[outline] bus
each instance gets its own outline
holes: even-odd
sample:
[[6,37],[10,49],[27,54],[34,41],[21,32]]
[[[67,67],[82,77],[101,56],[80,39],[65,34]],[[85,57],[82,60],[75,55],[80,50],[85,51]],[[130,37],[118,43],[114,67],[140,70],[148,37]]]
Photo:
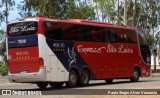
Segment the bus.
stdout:
[[38,87],[42,89],[46,88],[48,84],[52,87],[60,87],[64,85],[64,82],[67,87],[86,86],[88,85],[90,80],[104,80],[108,83],[112,83],[113,79],[129,79],[133,82],[137,82],[139,79],[139,77],[145,77],[150,76],[150,71],[151,67],[150,62],[150,52],[147,40],[143,31],[133,27],[129,26],[118,26],[114,24],[102,22],[98,22],[89,20],[75,19],[61,20],[44,17],[40,17],[30,17],[26,18],[18,19],[11,21],[7,24],[7,32],[6,36],[7,44],[7,51],[8,73],[9,81],[17,83],[35,83]]

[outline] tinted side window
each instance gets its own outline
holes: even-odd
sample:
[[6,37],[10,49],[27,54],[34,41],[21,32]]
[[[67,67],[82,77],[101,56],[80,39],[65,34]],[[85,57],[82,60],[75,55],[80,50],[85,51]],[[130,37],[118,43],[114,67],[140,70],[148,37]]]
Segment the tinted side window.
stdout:
[[91,27],[89,26],[79,25],[75,25],[74,31],[75,29],[76,39],[74,40],[81,41],[92,41],[92,34]]
[[129,30],[127,34],[128,34],[128,36],[130,43],[136,43],[137,45],[138,41],[137,36],[137,32],[133,30]]
[[56,40],[75,40],[75,36],[76,38],[75,33],[75,32],[73,28],[74,28],[74,25],[72,24],[64,23],[52,22],[48,22],[48,21],[44,23],[45,27],[45,36],[48,38]]
[[124,29],[114,28],[108,28],[109,40],[110,42],[117,43],[138,43],[137,39],[137,35],[135,31],[131,30]]
[[123,43],[137,43],[137,36],[135,32],[131,30],[122,29],[114,28],[97,27],[95,26],[82,25],[67,23],[55,22],[45,23],[45,33],[46,37],[57,40],[67,40],[84,41],[102,42]]
[[107,41],[107,40],[108,36],[107,38],[108,34],[107,36],[108,31],[107,33],[104,28],[100,27],[93,27],[92,34],[93,41],[99,42],[103,42]]
[[97,27],[85,25],[72,24],[68,23],[51,22],[47,22],[46,24],[45,22],[45,33],[46,37],[56,40],[67,40],[84,41],[90,41],[103,42],[108,41],[109,35],[108,36],[108,32],[105,31],[103,27]]
[[120,36],[118,36],[118,34],[115,28],[107,28],[107,35],[109,40],[106,42],[119,43],[120,41]]
[[109,34],[109,41],[112,42],[116,42],[117,40],[117,36],[115,32],[109,30],[108,32]]
[[117,35],[119,38],[119,42],[122,43],[138,43],[137,36],[136,32],[132,30],[124,29],[117,29],[116,32],[117,30]]
[[[52,39],[58,40],[62,40],[63,38],[63,29],[62,28],[58,28],[56,29],[55,29],[48,31],[45,32],[47,38],[48,37]],[[54,35],[53,33],[54,31]]]

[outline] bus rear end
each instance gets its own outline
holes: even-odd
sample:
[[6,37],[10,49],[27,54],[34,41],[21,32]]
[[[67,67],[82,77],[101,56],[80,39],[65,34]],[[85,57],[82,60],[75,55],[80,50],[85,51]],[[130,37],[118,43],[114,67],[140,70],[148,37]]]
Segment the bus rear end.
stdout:
[[8,72],[9,80],[12,82],[36,82],[45,81],[45,71],[44,62],[42,57],[40,57],[39,50],[38,39],[38,35],[37,33],[39,29],[38,28],[38,18],[29,18],[31,19],[18,20],[10,22],[7,26],[7,46],[8,52],[7,50],[8,56],[7,55],[8,63]]

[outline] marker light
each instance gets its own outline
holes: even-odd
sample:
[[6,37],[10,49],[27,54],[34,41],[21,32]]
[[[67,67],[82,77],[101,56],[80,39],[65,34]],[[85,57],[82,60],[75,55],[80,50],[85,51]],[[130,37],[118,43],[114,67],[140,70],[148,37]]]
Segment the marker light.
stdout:
[[39,65],[40,67],[44,67],[44,62],[43,58],[39,58]]

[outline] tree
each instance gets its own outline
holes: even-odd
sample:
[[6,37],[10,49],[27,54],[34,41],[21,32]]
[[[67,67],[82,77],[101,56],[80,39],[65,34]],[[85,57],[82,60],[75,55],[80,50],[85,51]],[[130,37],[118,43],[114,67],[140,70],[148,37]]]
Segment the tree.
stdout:
[[6,49],[6,45],[5,36],[5,32],[2,30],[0,30],[0,56],[4,57],[4,61],[6,62],[6,53],[5,55]]
[[[131,26],[137,27],[144,30],[146,34],[150,47],[154,47],[156,49],[151,49],[153,50],[152,53],[155,59],[156,56],[155,53],[156,50],[158,45],[157,45],[156,41],[155,34],[157,34],[157,32],[159,32],[158,26],[160,23],[160,1],[158,0],[120,0],[120,1],[115,0],[92,0],[94,1],[96,5],[95,9],[96,9],[96,14],[100,14],[97,12],[101,12],[101,15],[97,15],[95,16],[99,16],[102,21],[104,21],[104,19],[102,18],[108,19],[108,22],[116,23],[119,25],[123,23]],[[154,64],[155,68],[154,69],[156,72],[156,63],[154,59]],[[111,1],[114,2],[114,5],[113,5],[110,3]],[[116,4],[116,1],[118,2]],[[117,9],[117,10],[114,9],[118,8]],[[115,18],[118,17],[118,19]],[[126,3],[127,1],[127,5]],[[101,18],[100,16],[102,16]],[[119,3],[120,2],[120,5]],[[108,7],[110,8],[107,8]]]
[[127,25],[127,0],[124,0],[124,25]]
[[156,73],[156,55],[155,50],[157,46],[155,35],[156,33],[157,35],[158,29],[158,25],[160,21],[160,18],[157,16],[160,16],[160,1],[158,0],[132,0],[128,2],[129,4],[128,10],[130,11],[127,12],[128,18],[128,25],[130,25],[143,29],[145,32],[150,46],[155,48],[152,48],[152,53],[154,60],[154,70]]
[[70,1],[68,5],[68,9],[66,10],[66,14],[67,13],[65,18],[68,19],[73,18],[77,18],[86,19],[95,20],[95,13],[93,7],[92,7],[88,5],[87,6],[87,2],[77,2],[77,6],[75,2],[76,1]]
[[118,13],[117,17],[118,21],[117,19],[117,24],[120,25],[120,19],[119,15],[120,17],[119,12],[119,0],[118,0],[117,13]]
[[33,16],[37,15],[38,16],[43,16],[59,19],[78,18],[87,19],[93,19],[94,21],[95,17],[95,13],[93,9],[93,8],[87,5],[86,2],[84,2],[77,0],[53,0],[55,1],[51,0],[25,0],[21,3],[24,3],[24,5],[19,5],[20,11],[22,12],[18,13],[23,17]]
[[152,32],[150,33],[154,40],[153,44],[152,42],[152,47],[155,47],[151,50],[154,50],[152,52],[154,60],[154,72],[156,72],[156,57],[157,45],[157,41],[156,37],[155,37],[159,22],[159,18],[158,17],[160,14],[159,9],[160,11],[160,1],[158,0],[159,1],[151,0],[145,0],[146,5],[144,6],[146,10],[146,11],[148,14],[144,16],[147,18],[147,23],[148,21],[147,26],[148,31]]
[[96,12],[97,20],[105,22],[108,22],[117,23],[117,19],[118,21],[117,17],[118,15],[116,11],[116,7],[115,2],[116,4],[115,0],[93,0],[93,2],[94,8]]
[[[7,17],[9,13],[7,12],[10,10],[12,10],[12,8],[15,4],[15,1],[13,0],[1,0],[0,3],[0,8],[5,8],[1,10],[0,13],[0,24],[1,26],[1,22],[8,22],[7,21]],[[5,20],[6,17],[6,21]]]
[[137,0],[134,0],[134,4],[133,11],[132,22],[132,26],[135,26],[135,22],[136,12],[136,6]]

